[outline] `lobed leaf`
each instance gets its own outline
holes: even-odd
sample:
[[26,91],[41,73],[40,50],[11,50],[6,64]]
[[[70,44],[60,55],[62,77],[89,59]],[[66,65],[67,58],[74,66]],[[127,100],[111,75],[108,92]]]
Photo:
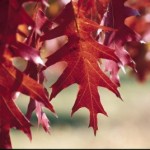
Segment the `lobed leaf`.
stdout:
[[[100,44],[96,41],[94,39],[91,35],[92,31],[99,29],[99,25],[85,17],[82,11],[78,12],[78,5],[74,2],[70,2],[65,8],[61,14],[56,19],[57,22],[58,18],[62,18],[63,20],[60,25],[42,36],[42,40],[50,39],[55,38],[62,35],[66,35],[68,38],[68,42],[62,47],[57,51],[48,57],[48,61],[46,62],[46,66],[50,66],[57,62],[62,61],[67,62],[67,67],[57,81],[52,86],[52,93],[50,99],[54,98],[60,91],[69,86],[75,83],[79,84],[79,90],[76,101],[72,109],[72,114],[79,109],[83,107],[87,108],[90,112],[90,122],[88,126],[93,127],[95,135],[98,128],[97,125],[97,114],[100,113],[107,115],[100,101],[100,97],[98,91],[98,86],[104,87],[110,90],[115,93],[119,98],[120,95],[117,89],[117,85],[112,82],[105,74],[100,67],[100,65],[98,62],[100,58],[109,59],[114,61],[118,63],[120,62],[117,56],[115,55],[114,50]],[[69,14],[69,17],[65,14]]]

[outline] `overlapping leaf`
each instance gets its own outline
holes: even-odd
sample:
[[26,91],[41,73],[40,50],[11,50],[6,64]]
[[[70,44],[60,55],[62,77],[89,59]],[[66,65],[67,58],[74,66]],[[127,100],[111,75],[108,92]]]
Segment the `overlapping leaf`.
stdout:
[[1,0],[0,3],[0,22],[1,26],[0,31],[0,38],[1,42],[6,43],[10,43],[15,41],[16,37],[17,28],[19,24],[25,24],[33,26],[34,24],[33,20],[29,17],[22,6],[23,3],[27,1],[17,0]]
[[[9,138],[9,131],[11,127],[15,127],[22,130],[31,137],[30,130],[30,124],[26,117],[21,113],[15,104],[12,98],[13,94],[17,91],[21,91],[20,92],[29,96],[33,99],[36,100],[41,103],[46,107],[53,112],[54,112],[54,110],[52,106],[49,102],[48,97],[47,97],[43,88],[42,85],[38,84],[36,81],[29,77],[25,75],[24,74],[13,67],[10,62],[7,61],[0,64],[0,90],[1,88],[0,96],[1,100],[0,101],[1,105],[0,110],[1,114],[2,114],[0,122],[0,136],[2,141],[0,145],[1,148],[10,148],[11,144]],[[5,134],[6,138],[1,138],[5,135],[2,134]]]
[[142,82],[146,80],[147,79],[150,72],[150,53],[149,49],[150,45],[149,43],[131,42],[130,41],[127,45],[127,49],[131,56],[134,61],[135,61],[136,65],[137,72],[135,74],[134,70],[132,73],[136,76],[138,80]]
[[[131,16],[135,16],[139,15],[138,11],[133,9],[126,6],[124,6],[124,4],[126,0],[111,0],[109,4],[108,11],[105,17],[104,18],[104,25],[118,30],[119,31],[111,31],[106,33],[105,35],[105,39],[104,44],[116,50],[115,52],[116,54],[120,59],[123,65],[127,65],[130,66],[135,69],[135,64],[128,53],[125,49],[124,46],[127,41],[134,41],[139,39],[139,36],[131,29],[124,24],[126,18]],[[116,65],[117,64],[111,61],[107,61],[106,64],[106,70],[110,72],[112,76],[112,80],[119,85],[118,74],[119,67]]]
[[[124,24],[124,20],[129,16],[134,15],[138,15],[138,12],[123,5],[126,0],[79,0],[75,2],[71,1],[54,21],[58,26],[50,30],[52,24],[46,17],[43,11],[47,5],[48,7],[47,0],[1,0],[0,3],[0,148],[11,148],[11,143],[9,134],[10,128],[14,127],[25,132],[31,139],[30,126],[30,119],[33,111],[35,110],[38,119],[38,123],[43,125],[45,130],[49,132],[49,121],[42,109],[43,105],[53,112],[54,112],[53,106],[49,103],[47,90],[42,85],[44,80],[41,71],[41,65],[44,65],[40,55],[41,48],[46,40],[56,38],[65,34],[68,38],[67,43],[49,57],[46,63],[47,67],[61,61],[65,61],[67,66],[62,74],[56,82],[52,86],[52,91],[50,99],[54,98],[61,90],[75,83],[79,85],[79,91],[74,105],[72,109],[72,115],[79,109],[83,107],[87,108],[90,113],[90,121],[89,126],[93,127],[95,135],[98,128],[97,123],[97,114],[100,113],[107,115],[101,103],[100,96],[98,92],[98,87],[104,87],[110,90],[119,97],[121,97],[117,89],[119,82],[118,71],[121,65],[126,65],[134,66],[133,62],[127,52],[123,47],[125,42],[132,39],[133,40],[137,38],[134,32]],[[15,103],[13,96],[18,91],[31,97],[26,116],[24,116]],[[27,67],[23,73],[16,69],[12,64],[12,60],[16,55],[28,60]],[[98,43],[95,39],[98,29],[109,31],[107,32],[104,44],[108,46],[105,46]],[[35,5],[33,17],[30,17],[26,12],[22,5],[29,2],[37,2]],[[106,9],[107,2],[110,1],[107,16],[104,24],[108,27],[98,26]],[[18,25],[24,24],[31,29],[27,35],[18,29]],[[101,59],[107,59],[105,69],[111,73],[110,77],[107,76],[102,69],[102,63]],[[20,43],[16,38],[17,32],[27,38]],[[112,28],[117,29],[116,33]]]
[[83,10],[85,11],[85,15],[88,17],[90,17],[97,22],[100,23],[101,20],[103,16],[106,11],[107,7],[107,5],[110,0],[78,0],[78,10],[79,12],[81,8]]
[[[20,130],[21,130],[28,135],[31,140],[31,133],[30,128],[31,124],[30,123],[20,111],[17,107],[12,99],[12,97],[9,92],[8,90],[6,93],[6,89],[3,89],[3,95],[0,95],[0,115],[1,113],[0,122],[0,148],[5,148],[9,149],[12,148],[11,145],[10,134],[9,136],[10,128],[13,127],[14,127]],[[2,90],[2,86],[1,88],[0,90]],[[5,90],[5,95],[4,93]]]
[[113,50],[107,47],[100,44],[93,39],[91,35],[92,31],[94,31],[100,28],[98,24],[84,17],[84,11],[83,14],[81,9],[79,14],[78,9],[76,2],[70,2],[65,8],[58,18],[57,17],[56,22],[60,17],[62,21],[60,25],[44,35],[41,40],[43,40],[55,38],[62,35],[66,35],[68,38],[68,42],[56,52],[48,57],[48,61],[46,63],[47,66],[53,65],[55,62],[63,61],[67,62],[67,67],[54,85],[52,85],[52,90],[51,99],[57,95],[60,91],[72,84],[77,83],[79,86],[79,90],[76,101],[72,109],[72,114],[82,107],[86,107],[90,112],[90,121],[89,126],[93,127],[95,135],[98,128],[97,125],[97,114],[100,113],[107,115],[100,101],[100,97],[98,91],[98,86],[104,87],[110,90],[115,93],[119,98],[120,96],[117,87],[104,73],[100,68],[100,64],[98,62],[99,58],[110,59],[116,62],[120,62],[119,61]]
[[[29,60],[33,60],[33,62],[29,61],[25,72],[31,77],[36,80],[40,83],[43,84],[42,74],[40,70],[40,66],[37,65],[40,64],[44,65],[43,62],[40,57],[37,53],[40,53],[40,50],[43,44],[44,43],[40,41],[40,36],[42,35],[43,31],[46,32],[51,26],[51,22],[48,20],[41,7],[39,8],[38,6],[37,12],[34,16],[35,20],[35,28],[33,28],[26,42],[26,44],[30,45],[31,46],[23,45],[23,46],[21,45],[19,50],[25,50],[23,53],[28,54],[26,55],[32,58]],[[49,121],[46,115],[42,110],[43,106],[40,102],[36,102],[31,99],[29,105],[28,104],[28,109],[26,115],[29,120],[31,119],[31,116],[34,110],[36,113],[36,115],[38,119],[38,123],[41,124],[46,132],[49,132],[50,128]],[[48,96],[47,90],[45,88],[45,94]],[[18,45],[17,48],[19,48]],[[25,56],[24,54],[23,57]],[[24,49],[23,48],[24,46]],[[20,53],[21,55],[21,52]],[[43,63],[40,63],[41,62]]]
[[[4,113],[1,117],[1,119],[4,118],[6,119],[0,120],[0,129],[1,127],[0,134],[0,148],[11,148],[11,143],[9,133],[10,128],[15,127],[18,129],[22,130],[30,137],[31,137],[30,128],[30,122],[20,111],[17,107],[12,99],[12,95],[17,91],[19,91],[25,94],[30,96],[32,100],[32,103],[35,103],[34,100],[38,101],[36,103],[42,104],[42,106],[46,106],[47,108],[53,112],[54,112],[52,105],[49,102],[47,95],[45,94],[45,90],[42,85],[38,84],[37,81],[36,81],[17,70],[10,64],[12,63],[6,64],[8,63],[1,62],[0,71],[0,85],[4,85],[4,90],[3,95],[0,95],[1,101],[1,114]],[[14,28],[12,29],[14,33],[13,35],[8,35],[11,33],[9,28],[6,28],[6,30],[9,34],[6,35],[6,39],[4,39],[4,46],[2,46],[1,51],[5,49],[4,54],[6,58],[8,58],[12,59],[12,56],[20,56],[25,59],[31,61],[35,63],[35,65],[31,65],[34,63],[28,62],[28,66],[30,65],[30,69],[26,68],[26,73],[30,75],[30,74],[34,73],[35,76],[37,76],[37,69],[36,64],[40,64],[44,65],[39,55],[39,51],[38,51],[33,47],[38,45],[37,44],[35,39],[34,42],[32,39],[28,37],[28,39],[31,39],[34,44],[34,45],[28,41],[27,42],[29,43],[21,43],[17,42],[15,36],[17,31],[14,31],[21,22],[17,22],[17,21],[10,25]],[[45,114],[41,109],[36,111],[38,112],[36,113],[41,113],[42,117],[38,117],[46,130],[49,126],[48,121]],[[35,32],[37,28],[39,31],[42,26],[42,22],[38,23],[36,21],[35,26],[36,29],[32,28]],[[5,44],[10,44],[8,48],[5,47]],[[5,60],[3,53],[2,53],[1,57]],[[33,20],[28,16],[26,17],[30,20]],[[9,18],[14,18],[10,14]],[[9,41],[10,37],[14,37]],[[28,22],[23,22],[26,23],[28,26]],[[32,69],[31,66],[35,66]],[[7,115],[7,118],[4,116]],[[32,34],[30,34],[31,38]],[[18,20],[20,21],[19,17]],[[38,20],[40,20],[39,17]],[[32,113],[31,111],[30,114]]]
[[131,40],[136,40],[137,35],[136,34],[135,32],[125,25],[125,20],[126,18],[131,16],[135,16],[139,15],[138,11],[134,9],[130,8],[126,6],[123,6],[126,4],[124,4],[126,0],[111,0],[108,7],[108,11],[104,19],[104,25],[118,30],[119,31],[112,32],[114,31],[106,33],[105,43],[104,41],[104,43],[108,45],[114,42],[116,42],[116,44],[120,44],[119,43],[123,44],[127,41],[133,39]]

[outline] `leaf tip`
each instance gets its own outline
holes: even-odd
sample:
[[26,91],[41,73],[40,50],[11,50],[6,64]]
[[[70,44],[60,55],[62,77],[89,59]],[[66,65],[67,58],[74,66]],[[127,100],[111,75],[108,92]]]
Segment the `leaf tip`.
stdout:
[[27,132],[24,133],[27,135],[28,139],[29,137],[30,143],[32,140],[32,136],[30,128]]
[[119,98],[123,101],[123,98],[121,97],[120,93],[116,96]]
[[94,136],[96,136],[98,128],[92,127],[94,126],[89,125],[89,129],[90,127],[93,128]]
[[96,136],[97,130],[94,129],[94,136]]
[[72,109],[71,116],[72,118],[74,114],[74,110]]
[[108,117],[108,116],[107,112],[102,113],[107,117]]

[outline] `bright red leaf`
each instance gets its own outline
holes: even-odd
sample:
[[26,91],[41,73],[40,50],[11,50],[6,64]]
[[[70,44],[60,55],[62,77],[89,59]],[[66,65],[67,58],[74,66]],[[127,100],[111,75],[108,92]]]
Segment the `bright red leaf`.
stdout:
[[[1,138],[0,144],[0,148],[8,148],[6,149],[12,148],[11,145],[10,136],[9,134],[10,128],[15,127],[17,129],[21,130],[26,134],[27,134],[30,139],[31,139],[31,133],[30,128],[31,124],[30,123],[21,112],[17,107],[11,97],[11,95],[9,95],[9,91],[8,91],[4,93],[2,94],[4,95],[0,95],[0,112],[1,116],[0,121],[0,140]],[[6,91],[6,89],[4,90]]]
[[120,96],[117,87],[101,69],[98,62],[100,58],[110,59],[116,62],[120,62],[119,61],[113,50],[107,47],[100,44],[92,38],[91,33],[101,27],[98,24],[84,17],[81,9],[78,14],[78,8],[75,2],[70,2],[56,20],[60,20],[58,18],[62,18],[63,20],[60,25],[44,35],[41,39],[51,39],[65,34],[68,38],[68,42],[62,47],[52,55],[48,57],[48,61],[46,63],[47,66],[53,65],[55,62],[63,61],[67,62],[67,66],[63,73],[54,85],[52,85],[52,90],[51,99],[57,95],[60,91],[72,84],[77,83],[79,86],[79,90],[76,101],[72,109],[72,114],[82,107],[86,107],[90,112],[90,122],[88,126],[93,127],[95,135],[98,128],[97,125],[97,114],[100,113],[107,115],[100,101],[98,90],[98,86],[104,87],[110,90],[115,93],[119,98]]
[[[98,87],[103,87],[108,89],[114,93],[117,97],[121,98],[117,88],[120,86],[118,73],[119,69],[125,65],[128,65],[134,68],[135,66],[133,61],[124,47],[126,42],[136,40],[139,38],[135,32],[124,23],[127,17],[139,15],[137,11],[124,5],[127,0],[71,0],[71,2],[67,4],[60,14],[54,19],[49,20],[46,15],[46,8],[48,5],[48,0],[0,0],[0,148],[11,148],[11,142],[9,134],[11,128],[15,128],[21,130],[31,138],[30,126],[31,126],[30,120],[34,110],[38,119],[38,124],[42,124],[45,131],[49,132],[50,127],[48,118],[42,109],[45,107],[54,112],[53,107],[49,101],[49,94],[47,90],[44,86],[44,81],[43,70],[56,63],[62,61],[66,62],[67,65],[64,71],[58,79],[52,86],[52,91],[50,99],[54,98],[59,93],[65,88],[73,84],[78,84],[79,89],[75,103],[72,109],[72,115],[79,109],[84,107],[89,110],[90,116],[89,126],[93,128],[95,135],[98,128],[97,121],[97,115],[100,113],[107,115],[101,102],[100,95],[98,91]],[[141,51],[144,46],[140,44],[129,47],[138,49],[136,57],[134,54],[133,58],[137,63],[138,77],[143,80],[145,76],[149,71],[149,51]],[[64,35],[67,37],[64,45],[47,58],[46,67],[40,55],[46,40],[53,39]],[[25,116],[17,106],[15,102],[17,92],[20,92],[29,96],[30,100],[26,114]],[[27,66],[23,72],[20,71],[13,66],[13,58],[17,56],[27,60]],[[31,14],[26,12],[30,6],[29,2],[34,2],[32,6],[33,10]],[[103,41],[103,32],[98,32],[103,30],[105,34],[104,44],[96,42],[100,37],[99,41]],[[107,70],[111,75],[105,75]],[[141,54],[143,61],[141,64]],[[22,28],[21,27],[25,28],[25,32]]]

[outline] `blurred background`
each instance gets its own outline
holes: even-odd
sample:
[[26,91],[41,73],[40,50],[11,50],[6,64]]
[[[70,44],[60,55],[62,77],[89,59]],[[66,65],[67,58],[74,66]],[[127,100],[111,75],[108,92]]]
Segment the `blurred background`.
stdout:
[[[50,134],[44,132],[43,128],[37,126],[37,120],[34,114],[32,121],[34,128],[32,128],[32,134],[33,138],[31,143],[24,133],[15,130],[11,132],[11,136],[13,148],[73,148],[131,148],[150,148],[150,91],[149,93],[150,85],[150,81],[145,82],[140,84],[132,76],[122,74],[121,77],[121,87],[119,90],[123,98],[123,101],[117,98],[117,97],[107,90],[99,88],[102,103],[109,116],[98,115],[99,123],[99,129],[96,136],[94,136],[92,128],[88,128],[89,114],[87,110],[83,109],[79,110],[72,118],[70,117],[71,109],[73,105],[76,95],[78,88],[76,84],[62,91],[52,102],[55,107],[57,113],[59,117],[57,118],[53,117],[47,110],[46,113],[51,123],[51,128]],[[18,101],[22,102],[18,105],[24,110],[24,106],[27,106],[27,101],[28,97],[24,96],[20,96]]]
[[[51,128],[50,134],[44,132],[43,128],[37,125],[37,119],[34,113],[32,117],[32,121],[33,127],[31,127],[32,131],[32,141],[29,140],[24,133],[11,129],[11,136],[13,148],[58,148],[63,149],[70,148],[84,148],[88,149],[93,148],[150,148],[150,77],[150,43],[149,45],[150,37],[150,0],[128,0],[127,6],[128,5],[139,10],[141,16],[128,18],[125,23],[135,30],[139,34],[142,36],[142,43],[131,43],[127,45],[127,49],[137,64],[137,68],[140,74],[133,73],[130,68],[126,68],[126,75],[120,70],[119,75],[120,73],[121,86],[119,90],[122,96],[123,102],[107,89],[99,88],[100,97],[103,105],[108,114],[108,118],[102,115],[98,115],[99,123],[99,129],[96,136],[94,136],[92,128],[88,128],[89,120],[89,112],[85,109],[79,110],[71,119],[70,113],[75,100],[78,89],[78,86],[75,84],[62,91],[52,102],[59,117],[55,118],[46,108],[45,111],[50,121]],[[61,63],[57,63],[49,68],[45,73],[46,76],[49,76],[50,80],[45,83],[48,88],[53,83],[54,83],[62,72],[64,68],[65,64]],[[66,4],[70,0],[64,1],[49,0],[50,6],[47,10],[49,17],[57,16],[65,2]],[[46,46],[48,50],[50,46],[49,54],[54,52],[58,47],[62,45],[62,40],[66,37],[61,37],[51,41],[47,41]],[[30,98],[24,95],[20,95],[17,101],[18,107],[20,107],[23,113],[26,113],[27,104],[28,104]],[[32,10],[32,6],[26,9]]]

